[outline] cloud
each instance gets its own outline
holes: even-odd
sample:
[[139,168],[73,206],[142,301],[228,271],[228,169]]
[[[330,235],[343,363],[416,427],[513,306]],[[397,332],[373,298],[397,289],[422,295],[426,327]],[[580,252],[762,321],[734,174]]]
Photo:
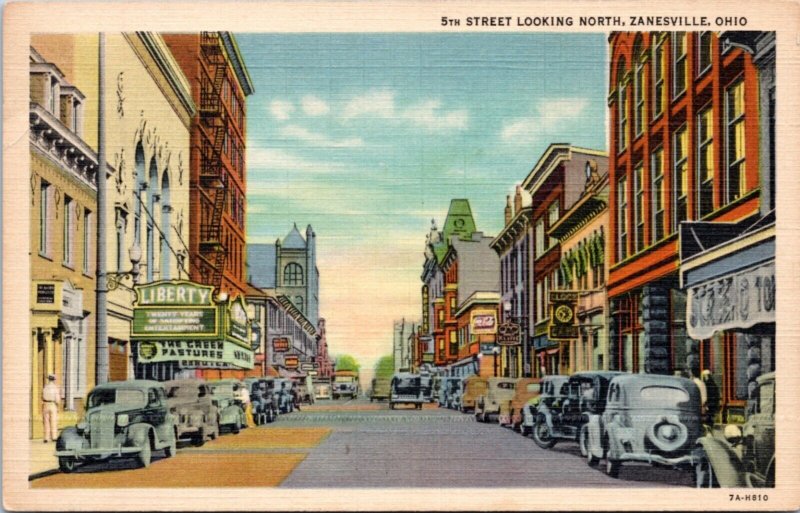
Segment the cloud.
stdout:
[[295,125],[288,125],[280,128],[280,134],[284,137],[299,140],[310,144],[317,147],[330,148],[352,148],[364,146],[364,141],[359,137],[337,140],[329,137],[323,134],[312,132],[306,128]]
[[504,125],[500,135],[504,141],[517,142],[527,142],[541,135],[549,134],[560,127],[578,120],[589,105],[588,98],[558,98],[541,100],[537,103],[535,115],[527,117],[514,119]]
[[290,102],[283,101],[279,100],[275,100],[270,103],[269,110],[273,117],[279,120],[284,121],[290,119],[291,115],[294,110],[294,105]]
[[248,150],[248,167],[255,170],[257,168],[265,168],[278,171],[301,171],[318,173],[322,173],[344,169],[342,165],[334,162],[318,161],[307,159],[303,157],[281,149],[268,148],[250,147]]
[[305,96],[301,101],[301,105],[304,113],[310,116],[320,116],[328,114],[330,111],[329,105],[324,101],[314,96]]
[[432,99],[423,101],[405,108],[398,106],[396,100],[396,92],[389,90],[373,90],[363,95],[351,99],[345,106],[342,112],[342,120],[348,121],[358,118],[386,119],[405,122],[413,126],[432,132],[437,132],[455,130],[463,130],[467,128],[470,114],[464,109],[449,111],[444,110],[439,99]]

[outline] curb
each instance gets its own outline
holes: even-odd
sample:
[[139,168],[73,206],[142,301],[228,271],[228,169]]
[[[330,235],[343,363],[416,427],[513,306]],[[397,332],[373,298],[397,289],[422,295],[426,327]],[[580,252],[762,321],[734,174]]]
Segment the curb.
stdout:
[[37,479],[60,473],[60,470],[56,469],[47,470],[31,474],[27,477],[29,482]]

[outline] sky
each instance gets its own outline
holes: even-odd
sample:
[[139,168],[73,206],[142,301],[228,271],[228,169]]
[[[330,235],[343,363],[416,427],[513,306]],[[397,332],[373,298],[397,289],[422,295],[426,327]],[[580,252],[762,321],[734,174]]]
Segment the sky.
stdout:
[[451,198],[469,198],[478,230],[493,236],[502,229],[506,198],[524,178],[550,143],[559,142],[606,150],[607,42],[604,34],[236,34],[237,40],[256,92],[247,99],[247,237],[249,243],[272,242],[285,236],[296,222],[302,234],[310,223],[317,235],[318,266],[320,274],[320,315],[326,319],[330,353],[354,355],[365,368],[371,368],[379,357],[391,353],[393,320],[420,321],[420,291],[425,237],[434,218],[441,229]]

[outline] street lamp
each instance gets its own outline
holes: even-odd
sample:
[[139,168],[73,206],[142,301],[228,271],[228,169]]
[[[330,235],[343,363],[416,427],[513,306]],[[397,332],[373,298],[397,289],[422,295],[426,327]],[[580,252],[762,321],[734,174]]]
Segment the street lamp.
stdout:
[[120,285],[122,280],[130,276],[134,286],[139,283],[140,269],[140,263],[142,255],[140,246],[135,241],[134,245],[129,248],[129,258],[132,265],[131,270],[126,272],[110,272],[106,273],[108,284],[107,286],[108,290],[116,290]]

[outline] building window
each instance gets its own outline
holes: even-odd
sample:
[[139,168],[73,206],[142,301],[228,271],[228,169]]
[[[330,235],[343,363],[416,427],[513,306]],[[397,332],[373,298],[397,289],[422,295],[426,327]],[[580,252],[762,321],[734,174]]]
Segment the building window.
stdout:
[[628,137],[627,98],[627,85],[621,80],[619,85],[618,102],[618,152],[624,150],[628,144]]
[[744,94],[744,82],[740,81],[727,89],[725,99],[726,106],[727,146],[727,202],[731,202],[743,196],[745,192],[745,127]]
[[535,258],[539,258],[544,254],[545,250],[545,226],[544,219],[540,218],[536,223],[535,228]]
[[644,174],[643,162],[639,162],[634,171],[635,200],[634,209],[635,237],[635,247],[637,253],[643,250],[646,245],[644,234],[645,217]]
[[641,36],[637,39],[634,61],[635,68],[634,79],[634,118],[635,134],[638,136],[642,134],[644,126],[645,114],[645,69],[644,62],[642,58],[642,42]]
[[672,46],[673,70],[673,98],[677,98],[686,90],[687,84],[687,34],[683,32],[674,33]]
[[[554,226],[557,222],[559,218],[559,205],[557,201],[550,205],[548,212],[548,228]],[[558,239],[554,237],[549,237],[548,248],[552,247],[558,243]]]
[[665,63],[664,40],[660,34],[654,33],[651,37],[656,40],[653,50],[652,63],[653,79],[653,119],[662,114],[664,105],[665,85]]
[[304,300],[302,296],[296,296],[294,302],[294,303],[298,310],[302,313],[304,313],[305,309],[304,308]]
[[90,275],[92,271],[91,261],[92,249],[92,234],[93,218],[92,213],[89,209],[84,209],[83,218],[83,232],[84,236],[83,253],[83,274]]
[[714,170],[712,108],[708,107],[697,115],[697,146],[698,150],[697,179],[697,187],[698,191],[697,198],[697,214],[700,219],[713,211],[713,192]]
[[653,152],[651,159],[651,186],[652,208],[652,243],[654,244],[666,236],[665,229],[665,217],[666,191],[664,187],[664,161],[662,147]]
[[118,209],[115,222],[116,234],[115,246],[116,248],[116,262],[117,272],[123,272],[124,264],[124,249],[125,233],[127,221],[127,217],[125,213],[119,210]]
[[712,47],[712,33],[709,31],[705,31],[697,34],[697,76],[699,77],[711,67]]
[[295,263],[289,263],[284,270],[284,284],[290,286],[303,285],[303,272],[302,268],[299,264]]
[[617,222],[618,230],[617,253],[617,261],[621,261],[627,258],[628,228],[628,214],[627,191],[627,177],[624,176],[618,180],[617,197]]
[[68,196],[64,195],[63,226],[63,263],[65,266],[72,267],[73,263],[74,235],[74,201]]
[[58,80],[54,77],[52,77],[50,83],[50,90],[49,107],[50,113],[55,116],[60,118],[59,97],[59,89]]
[[39,232],[39,251],[40,255],[50,257],[50,252],[49,219],[50,207],[51,185],[45,181],[43,179],[40,184],[40,209]]
[[680,225],[680,222],[688,219],[688,190],[689,180],[688,157],[688,131],[685,125],[673,135],[673,151],[674,165],[673,169],[674,193],[674,205],[675,213],[673,217],[673,232],[677,231]]
[[455,297],[451,297],[450,302],[450,316],[453,317],[455,316],[456,312],[457,305],[456,301],[457,301]]

